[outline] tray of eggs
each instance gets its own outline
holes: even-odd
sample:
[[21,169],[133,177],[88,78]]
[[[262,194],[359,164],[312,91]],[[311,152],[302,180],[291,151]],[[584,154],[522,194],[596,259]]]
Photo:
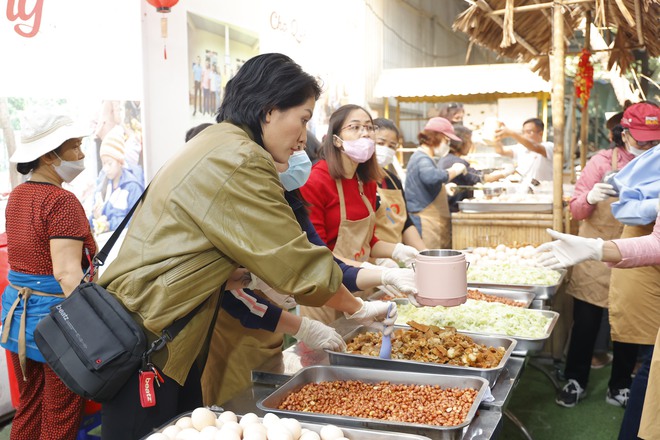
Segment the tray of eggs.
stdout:
[[266,413],[262,418],[253,413],[238,415],[230,411],[215,411],[205,407],[200,407],[193,411],[180,414],[141,440],[392,440],[396,439],[407,440],[430,440],[428,437],[412,434],[346,427],[329,424],[301,422],[294,418],[281,418],[273,413]]

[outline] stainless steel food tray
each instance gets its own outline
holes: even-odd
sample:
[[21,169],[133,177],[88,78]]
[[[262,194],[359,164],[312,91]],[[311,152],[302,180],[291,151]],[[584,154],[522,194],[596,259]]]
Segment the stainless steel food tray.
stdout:
[[[513,355],[524,356],[529,352],[534,352],[542,350],[546,340],[549,338],[559,318],[559,313],[551,310],[545,310],[529,309],[530,312],[535,313],[539,313],[551,319],[546,329],[544,336],[540,338],[533,338],[515,335],[504,335],[492,333],[478,332],[472,330],[456,328],[459,332],[470,335],[480,335],[499,336],[516,340],[516,346],[512,353]],[[424,324],[429,324],[431,323],[419,321]]]
[[495,289],[478,287],[474,287],[470,285],[467,289],[475,289],[479,291],[484,294],[496,296],[514,301],[519,302],[524,304],[523,308],[529,308],[535,298],[535,294],[531,292],[527,291],[517,290]]
[[[371,430],[338,426],[344,434],[345,438],[352,440],[395,440],[399,439],[404,440],[431,440],[427,437],[419,435],[380,431],[376,430]],[[168,426],[175,424],[177,420],[183,417],[192,415],[191,411],[178,415],[151,433],[141,439],[146,440],[152,433],[161,432]],[[301,426],[317,433],[326,425],[324,424],[301,422]],[[216,411],[212,409],[218,416],[223,411]],[[237,415],[238,419],[241,419],[242,415]],[[259,420],[264,420],[260,416]]]
[[552,213],[552,203],[540,202],[519,203],[509,202],[474,202],[458,201],[459,211],[470,213],[470,212],[477,213],[508,212],[527,212],[548,213]]
[[[458,332],[470,336],[476,343],[496,347],[505,347],[505,353],[499,365],[494,368],[479,368],[408,360],[392,359],[387,359],[359,354],[326,350],[331,365],[371,368],[382,370],[390,370],[437,374],[445,374],[463,376],[477,376],[486,379],[491,387],[495,384],[499,376],[516,346],[516,340],[509,338],[483,335],[463,332]],[[369,332],[377,332],[379,329],[362,326],[342,337],[347,343],[358,335]],[[395,329],[404,329],[408,326],[395,326]]]
[[[282,386],[261,401],[257,403],[257,407],[261,410],[300,420],[308,420],[319,423],[326,423],[389,431],[397,431],[426,436],[432,439],[449,440],[460,440],[463,435],[463,429],[471,423],[487,388],[488,382],[481,377],[463,376],[433,375],[421,373],[377,370],[359,368],[332,366],[314,366],[304,368]],[[368,383],[377,383],[383,381],[388,381],[395,384],[418,385],[438,385],[444,387],[451,387],[472,388],[478,390],[475,400],[469,411],[464,423],[456,426],[447,427],[344,416],[296,411],[281,410],[277,408],[290,393],[297,391],[307,384],[339,380],[357,380]]]
[[541,285],[519,284],[504,284],[496,283],[474,282],[468,281],[468,288],[475,288],[479,289],[486,288],[500,289],[513,290],[533,293],[535,295],[534,299],[547,300],[551,299],[562,284],[567,273],[567,269],[556,269],[556,271],[560,273],[560,277],[556,283],[552,285]]

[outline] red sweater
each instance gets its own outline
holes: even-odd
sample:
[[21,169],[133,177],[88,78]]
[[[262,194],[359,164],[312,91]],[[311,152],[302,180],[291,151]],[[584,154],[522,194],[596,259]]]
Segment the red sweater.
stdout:
[[[305,200],[310,204],[310,219],[319,235],[331,250],[335,248],[340,220],[339,198],[335,181],[329,173],[326,161],[322,159],[313,166],[310,177],[306,183],[300,190]],[[359,193],[357,178],[349,179],[341,179],[346,207],[346,216],[348,220],[361,220],[368,216],[369,212]],[[372,205],[372,209],[375,211],[377,192],[377,184],[373,182],[364,183],[364,193]],[[372,247],[378,240],[372,231],[370,241]]]

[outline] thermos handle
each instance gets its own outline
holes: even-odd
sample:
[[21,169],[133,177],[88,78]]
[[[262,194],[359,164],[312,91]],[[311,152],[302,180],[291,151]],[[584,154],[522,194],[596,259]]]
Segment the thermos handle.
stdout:
[[466,261],[466,272],[469,268],[471,263],[468,261]]
[[415,262],[413,262],[412,261],[411,266],[414,272],[416,272]]

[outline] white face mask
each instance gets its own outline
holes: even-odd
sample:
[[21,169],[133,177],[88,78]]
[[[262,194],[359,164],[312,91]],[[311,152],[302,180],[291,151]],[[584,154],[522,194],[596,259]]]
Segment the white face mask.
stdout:
[[437,157],[441,158],[445,156],[449,153],[450,149],[449,144],[443,141],[439,146],[434,149],[434,155]]
[[377,158],[378,163],[382,168],[386,167],[392,163],[394,157],[395,151],[391,148],[384,145],[376,145],[376,151],[375,151]]
[[640,149],[633,147],[628,144],[626,144],[628,151],[636,157],[642,154],[647,150]]
[[60,165],[53,165],[56,172],[63,180],[65,182],[69,183],[77,177],[85,168],[84,163],[84,159],[79,160],[75,161],[67,161],[63,159],[56,153],[54,153],[61,161]]

